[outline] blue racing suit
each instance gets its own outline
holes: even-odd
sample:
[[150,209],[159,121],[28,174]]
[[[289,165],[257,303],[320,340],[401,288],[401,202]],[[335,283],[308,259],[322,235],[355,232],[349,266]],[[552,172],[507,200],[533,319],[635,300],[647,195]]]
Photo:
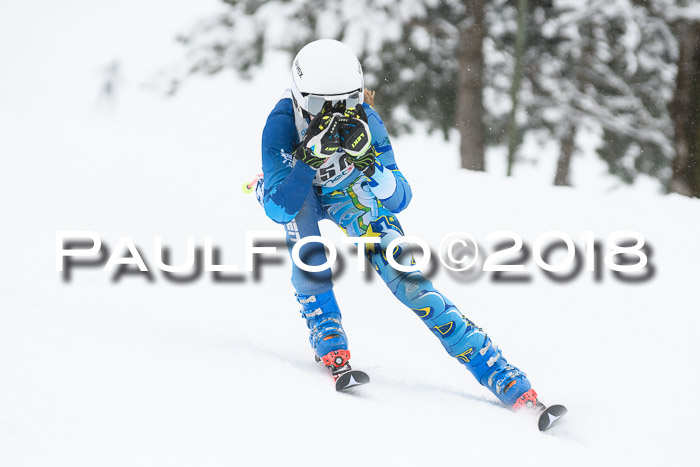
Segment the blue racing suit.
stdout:
[[[396,215],[407,207],[412,199],[410,186],[397,167],[387,131],[378,113],[369,105],[363,104],[377,156],[374,175],[368,177],[356,170],[344,152],[335,153],[317,170],[293,157],[292,153],[303,138],[308,124],[294,109],[291,97],[282,97],[268,117],[262,139],[263,185],[258,187],[258,197],[267,214],[272,220],[285,226],[289,251],[300,238],[320,235],[318,223],[323,219],[330,219],[348,235],[354,237],[378,237],[381,243],[364,247],[367,259],[398,300],[416,313],[440,341],[448,353],[467,367],[481,383],[486,385],[489,374],[493,376],[504,368],[505,361],[487,336],[467,318],[419,272],[401,272],[388,265],[386,247],[394,239],[404,234]],[[333,286],[330,268],[320,272],[305,272],[293,263],[292,282],[302,307],[302,315],[308,319],[323,313],[331,313],[338,317],[332,330],[343,332],[339,321],[340,311],[331,290]],[[307,243],[300,251],[300,256],[307,265],[320,265],[326,262],[324,247],[318,243]],[[315,336],[313,327],[311,341],[315,349],[323,336]],[[508,403],[530,388],[527,382],[527,388],[517,394],[508,394]],[[493,365],[502,360],[503,365]]]

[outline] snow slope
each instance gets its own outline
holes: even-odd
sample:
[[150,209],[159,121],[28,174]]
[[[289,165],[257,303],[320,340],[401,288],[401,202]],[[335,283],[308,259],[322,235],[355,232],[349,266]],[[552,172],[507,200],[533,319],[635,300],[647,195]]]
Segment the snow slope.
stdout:
[[[419,134],[394,140],[398,163],[415,190],[413,204],[399,217],[407,233],[425,238],[434,248],[449,231],[466,231],[486,245],[489,232],[516,230],[530,247],[542,232],[560,229],[575,238],[591,229],[600,240],[616,230],[638,230],[653,247],[654,277],[639,284],[622,283],[606,270],[600,283],[585,271],[568,283],[554,283],[528,260],[529,283],[495,283],[488,274],[465,284],[439,269],[434,284],[489,333],[508,358],[527,372],[544,401],[565,403],[572,413],[555,433],[539,434],[530,418],[505,411],[442,348],[411,311],[404,309],[376,278],[366,283],[343,246],[348,265],[335,283],[356,366],[370,372],[373,382],[351,394],[337,394],[324,370],[314,362],[288,279],[289,263],[265,266],[259,282],[245,274],[243,282],[215,283],[208,273],[186,284],[171,283],[154,267],[153,238],[159,235],[173,250],[173,262],[184,261],[186,236],[213,238],[227,263],[243,264],[245,230],[278,230],[240,186],[259,170],[259,130],[286,80],[286,74],[264,73],[256,83],[241,83],[228,76],[191,82],[175,100],[165,100],[131,86],[113,111],[96,110],[84,91],[71,108],[58,89],[44,90],[46,99],[24,100],[3,89],[0,123],[9,130],[0,142],[5,167],[0,185],[0,285],[0,466],[358,465],[358,458],[371,465],[658,465],[698,465],[698,406],[694,401],[699,353],[697,299],[700,222],[700,202],[675,196],[660,197],[636,190],[598,191],[547,187],[521,178],[515,180],[453,170],[454,144]],[[93,230],[113,249],[121,236],[131,236],[154,271],[151,283],[142,276],[126,276],[116,283],[102,268],[76,269],[69,283],[54,269],[56,230]],[[342,233],[324,224],[323,233],[338,243]],[[59,69],[57,82],[73,83],[69,69]],[[76,78],[76,83],[95,84],[95,78]],[[18,73],[6,79],[21,82]],[[273,60],[271,68],[287,66]]]

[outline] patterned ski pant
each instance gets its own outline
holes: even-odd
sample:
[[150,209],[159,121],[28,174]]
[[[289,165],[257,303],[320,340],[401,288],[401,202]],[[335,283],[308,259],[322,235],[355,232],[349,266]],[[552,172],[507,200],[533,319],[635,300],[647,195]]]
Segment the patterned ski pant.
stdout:
[[[364,247],[366,256],[372,266],[399,301],[415,312],[440,341],[448,353],[469,368],[469,362],[483,346],[486,340],[485,334],[467,318],[419,272],[402,272],[395,269],[388,263],[386,248],[393,239],[403,235],[403,231],[395,214],[387,210],[373,194],[365,181],[359,181],[347,188],[327,194],[316,194],[315,189],[311,190],[302,208],[292,222],[286,224],[288,248],[290,252],[296,241],[304,237],[320,235],[318,223],[323,219],[330,219],[350,237],[378,237],[381,243]],[[324,293],[333,287],[330,269],[313,273],[305,272],[293,263],[292,283],[299,295],[312,295]],[[307,265],[320,265],[326,263],[326,256],[322,245],[313,241],[300,248],[300,257]],[[401,263],[413,262],[412,256],[395,250],[392,254],[398,257],[403,256]]]

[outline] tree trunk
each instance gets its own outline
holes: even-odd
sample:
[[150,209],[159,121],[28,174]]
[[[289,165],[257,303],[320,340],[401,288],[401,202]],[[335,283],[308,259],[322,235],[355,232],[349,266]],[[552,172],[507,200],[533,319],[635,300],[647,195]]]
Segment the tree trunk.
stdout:
[[676,155],[673,165],[673,172],[670,190],[688,196],[700,197],[700,22],[687,22],[680,25],[678,31],[679,53],[678,72],[674,97],[669,109],[674,125],[674,144]]
[[515,160],[515,153],[517,149],[517,121],[518,99],[522,78],[522,58],[524,53],[526,41],[526,21],[528,9],[528,0],[518,0],[517,7],[517,26],[516,41],[514,49],[514,64],[513,77],[511,87],[511,108],[508,134],[507,176],[511,176]]
[[570,186],[569,173],[570,164],[575,148],[575,144],[576,126],[568,126],[564,135],[560,143],[560,153],[554,180],[554,185],[559,186]]
[[468,18],[464,27],[460,29],[458,57],[458,73],[456,113],[456,125],[461,135],[460,151],[462,167],[471,170],[481,171],[485,170],[484,148],[485,136],[483,96],[483,71],[484,67],[483,44],[485,35],[484,16],[484,10],[485,0],[471,0],[467,2]]

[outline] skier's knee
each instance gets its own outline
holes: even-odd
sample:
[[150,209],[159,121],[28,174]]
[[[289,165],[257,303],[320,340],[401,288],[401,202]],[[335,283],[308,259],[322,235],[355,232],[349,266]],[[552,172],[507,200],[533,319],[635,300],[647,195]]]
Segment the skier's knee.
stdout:
[[394,293],[403,303],[412,308],[418,305],[418,301],[429,292],[435,292],[431,282],[424,277],[420,272],[416,271],[417,272],[405,272],[400,275]]

